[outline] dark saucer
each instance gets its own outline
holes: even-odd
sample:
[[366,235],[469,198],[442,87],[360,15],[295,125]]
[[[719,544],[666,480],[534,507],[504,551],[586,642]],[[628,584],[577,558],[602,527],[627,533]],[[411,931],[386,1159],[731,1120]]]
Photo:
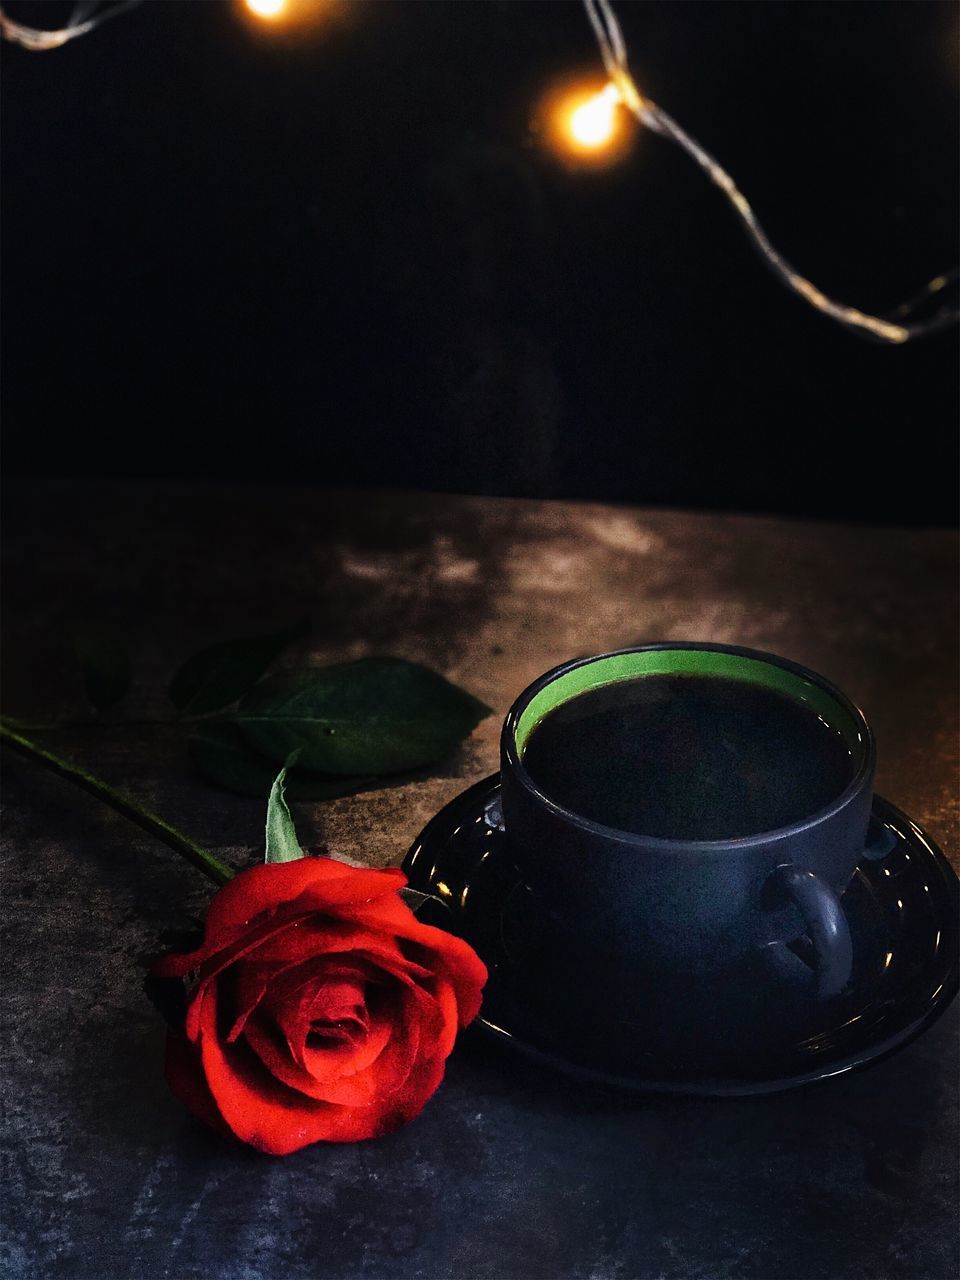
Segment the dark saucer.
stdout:
[[[525,1054],[579,1078],[632,1089],[705,1095],[766,1093],[834,1076],[877,1060],[919,1035],[946,1009],[958,988],[958,880],[934,843],[908,818],[879,797],[874,801],[868,850],[842,898],[854,942],[854,976],[842,996],[818,1002],[801,943],[767,948],[736,981],[737,1003],[730,1006],[723,990],[692,992],[659,975],[656,981],[570,939],[542,913],[517,872],[507,836],[499,826],[499,774],[472,786],[434,817],[414,844],[403,863],[411,889],[430,896],[418,911],[419,918],[466,938],[486,963],[490,974],[478,1025]],[[745,1009],[743,991],[752,993]]]

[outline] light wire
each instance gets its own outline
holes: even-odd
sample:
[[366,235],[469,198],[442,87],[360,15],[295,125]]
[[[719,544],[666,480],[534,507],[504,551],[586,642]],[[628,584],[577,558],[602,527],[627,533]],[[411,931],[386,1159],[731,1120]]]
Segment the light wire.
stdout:
[[875,316],[832,299],[793,267],[774,247],[759,222],[750,204],[728,172],[662,108],[640,92],[628,68],[626,41],[609,0],[582,0],[596,38],[604,67],[623,104],[644,126],[676,143],[689,155],[723,193],[739,218],[753,246],[766,264],[785,285],[822,313],[855,332],[888,343],[898,344],[937,332],[956,322],[960,313],[956,306],[943,307],[928,320],[899,323],[957,280],[957,269],[936,277],[910,299],[885,316]]
[[138,5],[142,0],[120,0],[98,12],[92,12],[94,4],[89,0],[85,3],[81,1],[75,7],[67,26],[55,29],[44,29],[28,26],[11,19],[0,4],[0,37],[31,51],[48,51],[60,47],[73,40],[94,30],[105,21]]
[[[626,41],[610,0],[582,0],[607,73],[624,107],[645,127],[677,144],[689,155],[727,199],[741,223],[753,248],[780,281],[814,308],[855,333],[895,345],[935,333],[955,323],[960,315],[957,305],[944,305],[928,319],[910,321],[908,317],[958,281],[956,268],[934,278],[908,300],[884,315],[873,315],[829,297],[808,278],[798,272],[772,244],[743,193],[725,168],[663,109],[639,90],[629,70]],[[55,49],[91,31],[106,21],[138,5],[142,0],[118,0],[94,11],[95,0],[78,0],[69,26],[43,31],[11,20],[0,4],[0,36],[29,50],[40,51]]]

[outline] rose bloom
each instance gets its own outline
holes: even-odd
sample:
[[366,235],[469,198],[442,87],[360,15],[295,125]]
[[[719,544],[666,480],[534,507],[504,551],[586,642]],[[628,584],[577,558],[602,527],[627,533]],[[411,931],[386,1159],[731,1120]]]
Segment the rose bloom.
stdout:
[[166,955],[153,968],[157,978],[191,978],[183,1032],[169,1032],[165,1074],[174,1093],[200,1120],[269,1154],[285,1154],[317,1141],[347,1142],[384,1135],[416,1117],[437,1088],[457,1034],[478,1012],[487,971],[467,942],[419,921],[397,894],[407,880],[401,871],[357,869],[326,857],[305,857],[295,861],[257,866],[239,873],[210,901],[202,946],[190,953]]

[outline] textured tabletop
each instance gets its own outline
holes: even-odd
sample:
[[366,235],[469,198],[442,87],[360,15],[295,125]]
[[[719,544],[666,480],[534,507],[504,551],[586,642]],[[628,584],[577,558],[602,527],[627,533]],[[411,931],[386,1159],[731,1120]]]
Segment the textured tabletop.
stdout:
[[[3,1275],[19,1277],[327,1277],[509,1278],[843,1280],[906,1276],[935,1280],[956,1274],[956,1009],[901,1053],[867,1070],[797,1092],[745,1100],[638,1099],[567,1083],[472,1036],[458,1046],[441,1090],[413,1125],[373,1144],[314,1147],[280,1161],[234,1148],[195,1125],[168,1093],[162,1077],[163,1024],[140,990],[145,964],[163,932],[202,912],[211,888],[168,850],[76,790],[25,761],[5,756],[3,1004],[6,1144]],[[397,864],[425,821],[463,787],[496,769],[499,720],[518,692],[542,670],[577,655],[667,639],[718,641],[771,650],[823,672],[863,707],[880,743],[877,789],[925,827],[957,866],[956,540],[950,532],[453,496],[329,493],[308,488],[222,488],[49,483],[13,486],[5,504],[5,712],[35,721],[87,718],[70,650],[71,633],[92,619],[124,629],[132,641],[136,683],[120,723],[57,731],[56,747],[136,795],[236,867],[249,864],[262,841],[263,803],[214,789],[193,775],[175,730],[134,723],[168,715],[161,692],[175,666],[204,643],[312,617],[311,632],[292,656],[322,661],[385,652],[430,664],[495,708],[455,757],[401,785],[296,810],[301,837],[371,866]]]

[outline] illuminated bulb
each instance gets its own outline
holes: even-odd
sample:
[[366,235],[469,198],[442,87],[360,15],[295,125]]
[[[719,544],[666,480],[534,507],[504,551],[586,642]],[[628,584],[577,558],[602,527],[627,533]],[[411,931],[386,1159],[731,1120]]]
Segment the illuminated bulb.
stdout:
[[541,104],[537,129],[542,132],[545,141],[556,154],[574,161],[577,165],[604,168],[626,155],[634,135],[631,114],[623,109],[624,101],[617,87],[612,82],[605,85],[588,82],[577,85],[569,83],[548,94]]
[[606,147],[613,141],[617,126],[616,109],[621,100],[617,88],[609,83],[602,91],[576,107],[570,115],[568,125],[570,137],[575,146],[588,151],[595,151]]
[[322,29],[335,8],[334,0],[233,0],[246,18],[255,20],[261,31],[268,28],[273,32],[287,34],[308,33],[313,29]]
[[286,0],[245,0],[245,5],[250,12],[257,17],[267,19],[273,19],[279,17],[286,7]]

